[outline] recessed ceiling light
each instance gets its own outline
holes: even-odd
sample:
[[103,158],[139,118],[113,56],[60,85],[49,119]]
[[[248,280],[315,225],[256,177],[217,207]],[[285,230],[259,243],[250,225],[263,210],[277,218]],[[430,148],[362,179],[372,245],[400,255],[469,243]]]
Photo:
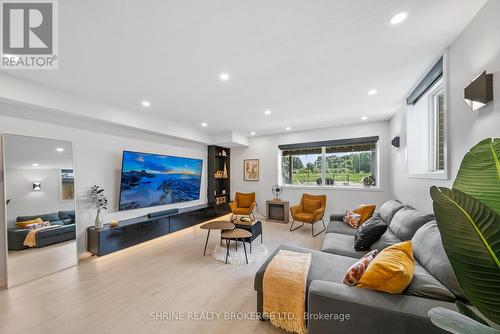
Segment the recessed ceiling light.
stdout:
[[265,110],[264,114],[266,115],[270,115],[271,114],[271,110]]
[[252,136],[256,135],[256,133],[257,132],[253,131],[250,133]]
[[59,152],[64,152],[64,149],[62,148],[56,148],[56,151]]
[[209,125],[205,122],[204,122],[202,123],[201,124],[202,127],[206,127]]
[[150,107],[151,103],[148,101],[142,101],[141,104],[143,107]]
[[228,73],[221,73],[220,76],[220,80],[225,81],[229,80],[229,78],[230,78]]
[[378,91],[375,89],[373,89],[369,91],[368,94],[369,95],[376,95]]
[[284,129],[288,131],[291,130],[291,127],[289,126]]
[[396,25],[401,23],[407,19],[408,15],[408,13],[406,12],[401,12],[393,16],[390,20],[390,22],[392,25]]
[[361,120],[363,120],[363,121],[368,119],[368,117],[367,116],[363,116],[362,115]]
[[33,162],[32,167],[37,167],[40,165],[38,163],[34,163]]

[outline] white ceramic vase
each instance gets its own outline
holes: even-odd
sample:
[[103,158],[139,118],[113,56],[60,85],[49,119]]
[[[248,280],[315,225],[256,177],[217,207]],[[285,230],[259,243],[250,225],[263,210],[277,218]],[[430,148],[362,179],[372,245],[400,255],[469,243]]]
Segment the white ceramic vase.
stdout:
[[103,226],[103,222],[102,213],[100,208],[98,208],[95,220],[95,228],[97,229],[101,229]]

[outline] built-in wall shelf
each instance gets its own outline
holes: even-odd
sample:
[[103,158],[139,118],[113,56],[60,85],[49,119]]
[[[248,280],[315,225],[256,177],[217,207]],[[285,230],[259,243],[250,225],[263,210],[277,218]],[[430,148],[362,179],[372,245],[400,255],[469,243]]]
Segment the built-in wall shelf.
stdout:
[[[215,210],[218,214],[224,214],[229,213],[230,191],[230,149],[223,147],[212,145],[208,147],[208,171],[207,194],[208,204],[214,206]],[[225,190],[225,194],[221,192]]]

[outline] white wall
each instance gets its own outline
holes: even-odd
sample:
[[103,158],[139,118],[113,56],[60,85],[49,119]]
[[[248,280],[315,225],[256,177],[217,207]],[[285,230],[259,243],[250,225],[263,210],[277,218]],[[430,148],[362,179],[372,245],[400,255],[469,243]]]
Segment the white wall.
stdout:
[[[6,178],[6,198],[12,200],[7,207],[7,224],[9,228],[15,227],[16,218],[20,216],[27,216],[41,214],[52,213],[60,211],[75,210],[74,204],[74,200],[66,201],[60,201],[60,169],[12,169],[10,168],[5,170]],[[41,191],[33,191],[33,182],[41,182]]]
[[[145,215],[149,212],[165,210],[169,208],[191,206],[206,203],[206,168],[207,146],[202,144],[173,138],[140,132],[124,128],[119,128],[111,126],[107,127],[107,134],[86,130],[17,118],[1,115],[4,111],[12,106],[0,104],[0,134],[8,133],[34,136],[72,141],[74,146],[75,187],[78,249],[79,254],[86,251],[86,228],[94,224],[95,210],[89,208],[87,202],[87,192],[94,183],[103,186],[111,207],[104,217],[105,221],[112,219],[123,219]],[[118,212],[118,201],[122,150],[127,150],[180,156],[203,159],[203,170],[200,200],[150,208]],[[3,236],[0,240],[0,282],[5,269],[5,241]],[[0,229],[4,229],[4,206],[0,204]],[[5,230],[3,230],[1,236],[5,235]],[[4,199],[0,198],[3,204]]]
[[[315,188],[311,187],[301,188],[285,188],[283,198],[290,201],[290,205],[297,204],[300,200],[301,194],[305,192],[313,194],[327,194],[327,217],[332,213],[339,213],[348,208],[352,208],[362,203],[373,203],[379,205],[392,197],[390,182],[390,165],[389,161],[390,153],[389,121],[373,123],[363,123],[358,125],[321,129],[309,131],[251,138],[249,148],[232,148],[231,153],[231,186],[232,198],[236,191],[243,192],[256,192],[257,202],[259,211],[265,214],[265,201],[274,198],[271,190],[273,185],[278,183],[278,145],[317,141],[373,136],[379,136],[380,190]],[[260,159],[260,176],[258,181],[243,181],[243,159]]]
[[[419,209],[432,212],[432,203],[429,193],[429,188],[434,185],[450,187],[456,175],[463,157],[468,150],[482,139],[490,137],[500,137],[500,5],[500,1],[490,0],[481,10],[452,45],[448,49],[448,107],[447,111],[448,123],[448,156],[450,180],[436,180],[408,178],[406,173],[404,140],[402,147],[391,155],[393,193],[395,197],[414,206]],[[476,112],[471,111],[463,98],[463,90],[472,80],[484,70],[494,75],[494,101]],[[404,133],[403,111],[399,111],[391,121],[391,137]]]

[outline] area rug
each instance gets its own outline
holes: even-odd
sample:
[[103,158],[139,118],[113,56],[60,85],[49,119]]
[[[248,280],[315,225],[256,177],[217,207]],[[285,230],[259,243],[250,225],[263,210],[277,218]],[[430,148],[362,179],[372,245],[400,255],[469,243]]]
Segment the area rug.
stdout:
[[[268,253],[268,249],[257,240],[252,243],[252,253],[250,253],[250,248],[248,243],[246,243],[246,248],[248,259],[248,264],[252,263],[261,262],[267,259]],[[228,264],[246,264],[244,250],[242,242],[238,242],[238,248],[236,252],[235,242],[232,240],[230,248],[230,255],[228,258]],[[218,244],[212,252],[212,256],[215,260],[225,262],[226,256],[226,252],[225,241],[223,247]]]

